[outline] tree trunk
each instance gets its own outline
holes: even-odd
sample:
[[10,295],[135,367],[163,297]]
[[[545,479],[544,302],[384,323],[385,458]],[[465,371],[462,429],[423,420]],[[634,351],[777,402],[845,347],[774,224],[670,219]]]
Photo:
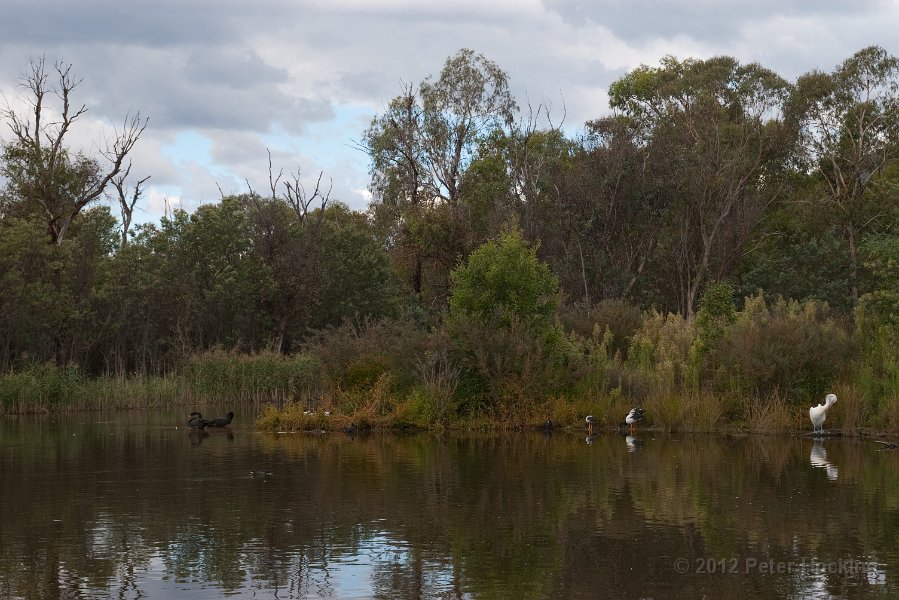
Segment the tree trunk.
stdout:
[[849,250],[849,270],[848,274],[851,300],[854,307],[858,302],[858,252],[855,237],[854,228],[850,220],[846,228],[847,239]]

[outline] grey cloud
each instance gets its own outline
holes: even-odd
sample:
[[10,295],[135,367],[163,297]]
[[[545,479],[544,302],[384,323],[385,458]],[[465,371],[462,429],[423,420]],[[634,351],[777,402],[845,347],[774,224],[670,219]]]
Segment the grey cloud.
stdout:
[[184,64],[181,70],[184,76],[191,82],[244,87],[276,85],[287,81],[289,75],[285,69],[272,66],[264,62],[253,50],[236,48],[198,49],[194,48],[184,59]]
[[[87,104],[93,114],[101,110],[114,121],[130,111],[150,116],[153,129],[173,129],[183,127],[267,131],[277,124],[297,133],[302,132],[307,122],[328,120],[334,115],[330,100],[319,97],[306,98],[290,95],[281,88],[288,78],[286,70],[266,64],[251,51],[229,48],[181,49],[116,48],[91,46],[65,49],[65,60],[73,64],[72,71],[84,80],[77,90],[77,99]],[[24,70],[26,63],[18,68]]]
[[283,1],[255,0],[248,2],[241,0],[158,0],[150,3],[114,2],[107,0],[52,0],[37,2],[30,0],[4,0],[3,18],[0,22],[0,44],[21,41],[33,44],[90,43],[100,39],[110,43],[159,47],[171,44],[198,44],[243,36],[248,26],[255,24],[277,23],[278,18],[291,3]]
[[743,0],[681,0],[662,4],[655,0],[608,0],[596,2],[585,2],[578,0],[545,0],[546,7],[570,23],[581,24],[588,20],[606,27],[624,40],[640,43],[653,38],[688,35],[698,39],[723,41],[733,38],[750,22],[763,22],[779,16],[796,17],[819,15],[855,17],[859,14],[873,11],[887,5],[886,0],[859,0],[851,3],[840,0],[756,0],[750,3]]
[[[0,16],[0,88],[8,89],[34,55],[65,59],[85,81],[77,92],[94,117],[120,122],[125,113],[138,111],[150,117],[145,149],[135,154],[135,165],[157,185],[180,186],[186,199],[216,201],[218,183],[236,193],[245,190],[244,177],[263,187],[267,176],[266,138],[285,139],[284,148],[272,148],[277,167],[334,177],[334,196],[359,208],[358,190],[367,187],[368,158],[351,148],[368,124],[407,83],[415,84],[439,72],[445,59],[463,46],[482,52],[509,74],[512,89],[525,112],[528,104],[551,104],[556,121],[566,112],[565,128],[573,133],[586,121],[608,112],[604,96],[609,84],[640,60],[652,64],[668,52],[685,58],[681,49],[734,56],[744,62],[757,61],[791,78],[814,68],[830,69],[861,47],[877,42],[895,54],[896,5],[875,0],[726,1],[720,0],[625,0],[592,2],[545,0],[543,7],[527,3],[518,11],[509,3],[468,4],[466,11],[425,3],[369,2],[351,10],[338,2],[282,0],[165,0],[139,4],[109,0],[4,0]],[[159,152],[165,140],[186,129],[212,138],[212,165],[174,163]]]

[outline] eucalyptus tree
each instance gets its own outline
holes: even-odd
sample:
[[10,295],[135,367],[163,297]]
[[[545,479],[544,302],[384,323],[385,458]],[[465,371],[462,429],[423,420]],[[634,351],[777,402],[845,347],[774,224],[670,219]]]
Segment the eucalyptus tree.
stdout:
[[318,329],[337,326],[347,320],[356,321],[394,315],[397,307],[397,291],[394,278],[391,273],[387,254],[379,243],[365,214],[353,211],[341,203],[337,202],[323,210],[323,226],[319,236],[323,277],[320,293],[313,320],[307,325]]
[[803,149],[811,167],[824,183],[823,201],[834,209],[849,250],[848,270],[849,292],[853,302],[857,302],[859,295],[860,248],[863,234],[887,211],[882,195],[877,193],[878,176],[890,162],[899,159],[899,59],[876,45],[860,50],[829,73],[813,71],[798,78],[793,102],[801,123]]
[[468,49],[463,49],[446,61],[438,79],[427,78],[419,87],[422,104],[422,139],[426,163],[433,178],[434,189],[439,197],[453,204],[460,197],[462,177],[473,156],[478,140],[495,129],[510,129],[517,106],[510,93],[507,74],[487,58]]
[[189,221],[189,216],[183,211],[177,211],[170,217],[163,218],[158,225],[148,223],[137,226],[130,242],[119,248],[113,255],[105,288],[101,292],[108,302],[109,324],[106,328],[106,370],[121,375],[128,373],[157,374],[170,371],[195,349],[188,333],[191,329],[195,293],[191,275],[179,249],[180,239]]
[[770,203],[778,196],[780,170],[788,155],[795,135],[783,115],[791,86],[775,73],[754,63],[743,65],[731,57],[679,60],[667,56],[658,67],[641,66],[610,86],[611,105],[634,123],[653,150],[655,166],[669,177],[664,192],[668,200],[664,256],[671,260],[678,309],[689,318],[694,314],[697,299],[705,284],[723,279],[733,267]]
[[423,281],[422,271],[429,240],[414,236],[415,222],[428,221],[428,211],[446,203],[454,213],[461,198],[465,173],[475,156],[479,140],[494,130],[510,126],[517,107],[509,91],[508,76],[494,63],[482,55],[465,48],[446,60],[438,78],[428,77],[417,86],[406,85],[402,94],[390,102],[385,113],[374,118],[359,145],[371,158],[371,190],[374,199],[372,212],[397,263],[409,265],[409,281],[414,294],[421,296]]
[[555,228],[561,186],[559,180],[564,178],[576,147],[556,126],[540,130],[532,119],[514,125],[511,131],[496,130],[481,140],[475,157],[466,170],[462,183],[462,198],[458,209],[465,221],[463,231],[466,236],[466,250],[474,249],[486,241],[496,237],[507,224],[518,223],[526,239],[533,243],[558,237]]
[[619,115],[588,121],[585,134],[553,182],[558,200],[544,223],[555,223],[556,235],[542,235],[543,245],[547,247],[547,256],[569,297],[590,304],[598,300],[629,297],[651,261],[663,226],[665,197],[664,186],[669,177],[653,162],[652,146],[644,143],[632,121]]
[[[140,114],[126,115],[122,127],[116,129],[113,137],[100,151],[99,158],[67,146],[71,129],[87,111],[87,106],[73,104],[73,92],[81,82],[71,72],[71,66],[58,61],[54,66],[56,84],[50,82],[51,74],[43,58],[31,63],[30,71],[23,76],[21,86],[25,91],[21,99],[29,110],[19,110],[9,105],[0,113],[13,137],[3,143],[0,172],[7,180],[7,195],[27,205],[32,213],[45,221],[51,241],[58,246],[63,242],[74,219],[90,203],[100,198],[107,186],[126,166],[126,158],[139,139],[147,124],[147,119],[141,119]],[[58,107],[51,104],[53,96],[59,100]]]

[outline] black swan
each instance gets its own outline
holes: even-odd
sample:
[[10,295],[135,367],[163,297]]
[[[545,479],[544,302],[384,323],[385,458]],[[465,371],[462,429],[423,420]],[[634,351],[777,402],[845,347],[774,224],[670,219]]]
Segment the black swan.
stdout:
[[234,412],[228,412],[226,417],[217,417],[213,419],[209,420],[205,422],[206,427],[227,427],[231,422],[234,416]]
[[200,412],[195,411],[190,413],[189,421],[188,419],[187,424],[191,429],[202,429],[208,424],[204,421]]

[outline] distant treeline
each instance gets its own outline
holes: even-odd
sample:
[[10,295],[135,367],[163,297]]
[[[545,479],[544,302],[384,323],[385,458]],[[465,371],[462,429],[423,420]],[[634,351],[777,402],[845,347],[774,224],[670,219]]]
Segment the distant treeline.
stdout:
[[[571,423],[587,409],[613,424],[633,402],[648,404],[650,420],[663,427],[711,428],[734,421],[756,428],[800,425],[793,404],[807,405],[835,389],[844,426],[899,425],[899,60],[881,48],[869,46],[827,72],[813,71],[790,83],[769,69],[722,56],[705,60],[664,58],[657,67],[638,67],[609,87],[611,114],[589,122],[575,139],[564,134],[553,111],[542,105],[521,110],[510,95],[507,74],[485,57],[466,49],[449,58],[438,76],[405,88],[360,136],[359,147],[370,156],[372,201],[367,211],[352,211],[328,194],[320,176],[314,190],[272,171],[270,192],[227,196],[190,214],[176,210],[156,224],[130,224],[148,178],[135,179],[127,155],[147,124],[136,115],[107,151],[93,157],[68,147],[65,137],[81,114],[68,103],[51,119],[48,97],[67,98],[74,87],[67,65],[35,63],[23,80],[33,112],[6,111],[0,175],[0,403],[8,411],[73,403],[73,395],[47,395],[40,381],[75,390],[96,379],[139,382],[190,396],[202,363],[221,370],[216,394],[238,400],[272,400],[289,409],[267,415],[273,423],[292,410],[300,427],[310,406],[326,407],[376,423],[435,424],[482,417],[517,425],[553,417]],[[260,385],[241,379],[262,361],[271,371]],[[119,218],[97,201],[105,195],[119,204]],[[158,387],[166,379],[182,381],[183,387]]]

